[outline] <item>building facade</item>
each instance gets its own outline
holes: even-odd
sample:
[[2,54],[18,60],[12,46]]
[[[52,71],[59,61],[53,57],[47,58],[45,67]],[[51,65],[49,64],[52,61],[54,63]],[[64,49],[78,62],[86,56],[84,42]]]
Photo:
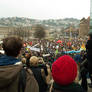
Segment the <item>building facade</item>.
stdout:
[[87,19],[83,18],[80,20],[79,31],[79,35],[80,37],[87,36],[89,31],[89,26],[90,18],[88,17]]

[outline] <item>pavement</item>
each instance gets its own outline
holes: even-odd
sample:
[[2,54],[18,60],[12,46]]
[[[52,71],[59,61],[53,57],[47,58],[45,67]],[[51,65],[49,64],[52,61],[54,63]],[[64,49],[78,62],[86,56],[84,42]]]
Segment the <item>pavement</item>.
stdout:
[[[88,92],[92,92],[92,88],[89,88],[88,86]],[[87,79],[87,82],[90,83],[91,83],[90,79]],[[79,85],[81,82],[80,80]]]
[[92,92],[92,88],[90,88],[89,87],[88,92]]
[[[92,88],[88,88],[88,92],[92,92]],[[87,79],[87,82],[90,83],[90,79]]]

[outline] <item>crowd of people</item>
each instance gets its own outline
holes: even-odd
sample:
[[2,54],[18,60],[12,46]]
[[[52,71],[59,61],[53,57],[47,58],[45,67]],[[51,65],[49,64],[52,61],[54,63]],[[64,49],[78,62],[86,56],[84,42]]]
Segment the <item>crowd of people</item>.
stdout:
[[[92,51],[91,53],[92,45],[92,34],[89,34],[89,38],[61,38],[50,40],[38,40],[36,39],[27,41],[23,41],[21,38],[17,37],[9,37],[5,38],[2,40],[2,44],[0,45],[0,49],[4,51],[3,54],[1,51],[0,56],[0,92],[87,92],[88,90],[88,88],[87,78],[90,78],[91,82],[89,85],[89,87],[92,87],[92,61],[91,63],[92,57]],[[80,82],[81,79],[81,84]]]

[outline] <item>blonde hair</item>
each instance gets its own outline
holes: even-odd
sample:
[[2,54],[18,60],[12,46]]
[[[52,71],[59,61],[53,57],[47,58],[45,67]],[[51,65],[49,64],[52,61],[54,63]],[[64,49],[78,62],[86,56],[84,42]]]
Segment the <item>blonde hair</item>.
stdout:
[[38,65],[38,61],[39,61],[38,57],[34,56],[33,55],[30,59],[30,65],[33,66],[37,66]]
[[23,64],[26,64],[26,58],[22,58],[22,60],[21,60]]

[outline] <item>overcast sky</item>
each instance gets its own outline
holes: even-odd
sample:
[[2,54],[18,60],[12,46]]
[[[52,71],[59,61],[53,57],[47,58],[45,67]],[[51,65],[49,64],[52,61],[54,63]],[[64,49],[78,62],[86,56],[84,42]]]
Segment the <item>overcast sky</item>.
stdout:
[[87,18],[90,14],[90,0],[0,0],[0,18],[3,17],[16,17],[14,16],[21,17],[25,17],[37,19],[52,19],[67,18],[72,18],[70,17],[81,19],[81,18],[86,17]]

